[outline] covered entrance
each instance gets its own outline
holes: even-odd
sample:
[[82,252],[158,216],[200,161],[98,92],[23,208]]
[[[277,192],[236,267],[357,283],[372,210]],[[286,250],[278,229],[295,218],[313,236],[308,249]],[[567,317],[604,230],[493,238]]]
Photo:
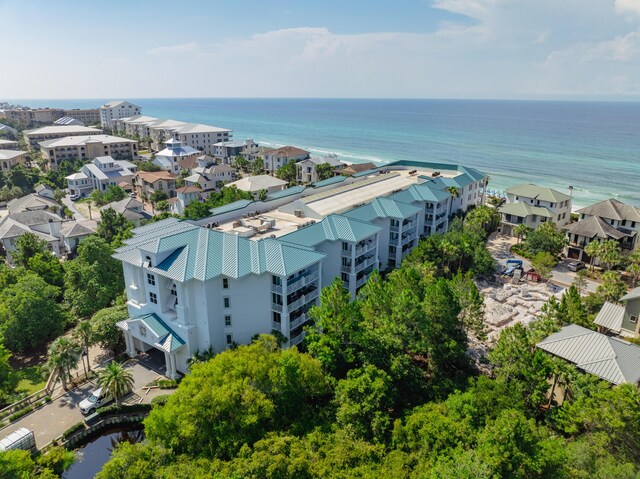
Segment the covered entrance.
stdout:
[[184,352],[186,342],[162,320],[154,313],[132,317],[116,324],[123,331],[125,338],[127,354],[131,357],[137,356],[139,352],[143,353],[142,361],[152,361],[151,368],[162,371],[162,356],[164,356],[164,374],[171,379],[178,379],[178,364],[177,355]]

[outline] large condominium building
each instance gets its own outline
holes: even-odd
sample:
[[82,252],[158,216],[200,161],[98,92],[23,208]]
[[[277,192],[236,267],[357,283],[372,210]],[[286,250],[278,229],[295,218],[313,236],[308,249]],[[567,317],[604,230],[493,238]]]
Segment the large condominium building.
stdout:
[[[566,229],[569,242],[566,249],[567,257],[589,263],[591,259],[584,250],[587,245],[594,241],[602,242],[608,240],[618,241],[623,252],[631,252],[637,250],[639,245],[638,236],[640,232],[640,208],[623,203],[615,199],[609,199],[576,211],[579,215],[579,221],[569,224]],[[598,259],[594,257],[594,263],[598,265]]]
[[507,199],[505,204],[499,208],[502,232],[507,235],[515,235],[514,230],[516,226],[523,224],[534,229],[542,223],[549,221],[555,223],[560,230],[571,221],[571,206],[572,200],[571,196],[553,189],[532,184],[522,184],[506,190]]
[[53,126],[48,126],[24,131],[24,140],[34,148],[39,148],[39,143],[44,141],[74,136],[99,135],[102,133],[101,129],[83,126],[65,125],[57,125]]
[[96,108],[91,109],[68,109],[64,110],[64,116],[72,118],[82,122],[86,125],[96,125],[101,123],[100,110]]
[[6,149],[7,150],[17,150],[18,146],[18,145],[17,141],[9,140],[0,138],[0,150]]
[[124,118],[136,115],[140,115],[141,111],[141,107],[125,101],[111,101],[99,107],[100,124],[105,128],[113,129],[114,125],[114,121]]
[[137,141],[106,135],[99,134],[90,136],[73,136],[40,142],[39,144],[42,156],[49,161],[50,166],[56,170],[61,161],[78,158],[79,159],[91,160],[98,157],[109,156],[119,160],[131,160],[137,156],[138,146]]
[[[359,178],[335,178],[308,188],[297,187],[274,194],[265,202],[244,201],[214,209],[212,217],[200,222],[208,228],[172,218],[136,229],[132,238],[113,255],[123,263],[130,318],[118,324],[125,334],[127,351],[132,357],[138,351],[163,353],[168,377],[186,372],[189,357],[210,347],[218,353],[236,343],[248,343],[255,334],[276,332],[283,334],[287,346],[298,345],[305,338],[304,327],[310,324],[309,309],[319,303],[320,290],[338,278],[354,297],[375,269],[393,269],[415,246],[419,237],[436,232],[433,215],[441,208],[451,208],[452,195],[430,181],[432,171],[425,175],[419,174],[411,163],[400,162]],[[448,165],[447,178],[480,177],[469,184],[486,184],[486,176],[477,171]],[[250,213],[253,204],[258,205],[265,213]]]
[[25,151],[18,150],[0,149],[0,169],[4,172],[8,171],[13,167],[19,164],[25,164],[27,161],[27,152]]
[[43,125],[52,124],[59,119],[66,116],[76,119],[86,124],[98,124],[100,119],[98,109],[70,109],[48,108],[41,108],[37,109],[25,109],[5,110],[4,115],[7,119],[20,122],[29,125],[34,125],[38,124]]
[[113,121],[113,131],[122,131],[130,135],[137,135],[143,138],[150,138],[154,149],[160,149],[167,140],[174,138],[184,145],[212,155],[215,153],[216,143],[229,141],[232,136],[232,130],[202,124],[186,123],[178,120],[162,119],[138,115]]

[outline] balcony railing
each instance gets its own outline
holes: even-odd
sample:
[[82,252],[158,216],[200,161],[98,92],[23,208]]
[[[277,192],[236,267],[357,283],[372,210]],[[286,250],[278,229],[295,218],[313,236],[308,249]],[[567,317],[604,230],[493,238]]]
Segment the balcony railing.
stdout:
[[376,242],[372,240],[370,240],[371,242],[361,246],[356,246],[356,257],[360,256],[372,250],[376,247]]
[[271,287],[271,291],[274,293],[281,294],[283,293],[283,290],[282,285],[277,285],[272,283]]
[[305,323],[309,321],[310,319],[309,315],[306,312],[299,317],[294,320],[290,321],[290,330],[292,330]]
[[307,332],[303,331],[296,336],[291,338],[290,341],[290,345],[293,346],[300,344],[304,339],[306,335],[306,333]]
[[390,231],[393,232],[398,232],[399,230],[399,226],[393,225],[390,226]]
[[356,288],[358,288],[364,285],[366,282],[368,278],[366,275],[356,281]]
[[281,322],[272,321],[272,330],[274,330],[281,331]]
[[297,279],[293,282],[287,286],[287,292],[290,293],[298,290],[304,287],[317,281],[318,277],[318,272],[312,272],[312,273],[304,275]]
[[375,263],[376,259],[375,256],[367,259],[363,261],[359,264],[356,264],[355,272],[357,273],[365,269]]
[[271,309],[276,312],[281,313],[282,313],[283,309],[283,306],[278,304],[272,303]]
[[299,308],[316,299],[319,294],[317,289],[301,297],[295,301],[289,304],[288,307],[289,311],[293,311]]

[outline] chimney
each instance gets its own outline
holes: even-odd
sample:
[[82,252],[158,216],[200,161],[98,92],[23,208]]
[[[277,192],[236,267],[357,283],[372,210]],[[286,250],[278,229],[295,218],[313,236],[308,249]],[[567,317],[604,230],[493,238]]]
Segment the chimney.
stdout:
[[51,236],[57,238],[57,235],[55,229],[55,224],[52,218],[49,218],[48,221],[49,232]]

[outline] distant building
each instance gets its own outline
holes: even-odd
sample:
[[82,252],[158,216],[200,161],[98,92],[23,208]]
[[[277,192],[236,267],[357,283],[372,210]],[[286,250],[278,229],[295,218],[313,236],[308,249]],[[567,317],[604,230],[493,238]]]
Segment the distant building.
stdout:
[[114,121],[124,118],[131,117],[135,115],[140,115],[141,111],[141,107],[125,101],[110,101],[103,105],[99,108],[100,124],[105,128],[113,129],[114,125]]
[[239,156],[248,148],[252,148],[258,146],[253,140],[249,139],[245,141],[235,141],[235,140],[219,142],[214,144],[214,150],[213,155],[224,163],[229,164],[235,156]]
[[138,143],[133,140],[106,135],[94,135],[90,136],[74,136],[40,142],[39,144],[42,156],[49,161],[50,166],[56,170],[61,161],[79,158],[77,159],[91,160],[98,157],[109,156],[118,160],[131,160],[137,156],[138,148]]
[[252,194],[257,195],[261,190],[265,190],[269,193],[280,191],[285,189],[288,183],[285,181],[269,175],[257,175],[255,176],[248,176],[236,181],[230,183],[226,186],[233,187],[233,186],[243,191],[251,192]]
[[354,163],[347,166],[343,168],[336,170],[336,173],[342,175],[349,176],[366,171],[377,168],[376,164],[369,162],[365,163]]
[[136,175],[135,180],[135,187],[137,195],[141,198],[150,198],[155,192],[162,191],[166,193],[169,199],[176,196],[176,175],[166,171],[150,172],[139,171]]
[[319,180],[317,172],[317,165],[328,164],[334,170],[347,166],[338,159],[336,155],[329,155],[321,158],[313,157],[296,162],[297,172],[297,181],[300,183],[311,183],[316,182]]
[[638,236],[640,232],[640,208],[623,203],[615,199],[609,199],[576,211],[579,216],[579,221],[568,225],[566,229],[569,242],[566,248],[567,257],[588,263],[592,260],[584,251],[585,247],[592,241],[598,241],[613,240],[618,242],[623,252],[631,252],[637,250],[639,245]]
[[5,137],[17,138],[18,132],[16,129],[2,123],[0,123],[0,138]]
[[143,221],[151,218],[151,215],[145,211],[143,203],[133,198],[125,198],[122,200],[110,203],[109,203],[100,208],[101,210],[112,209],[117,213],[122,214],[127,219],[133,222],[138,227]]
[[64,110],[65,117],[69,117],[80,121],[86,125],[97,125],[101,123],[100,116],[100,110],[97,108],[90,109],[68,109]]
[[50,108],[41,108],[39,109],[22,109],[4,110],[5,116],[8,120],[20,122],[26,125],[51,124],[58,119],[66,115],[64,109]]
[[553,189],[532,184],[524,184],[506,189],[507,200],[505,204],[499,208],[501,219],[501,231],[507,235],[514,235],[513,231],[516,226],[523,224],[533,229],[548,221],[555,223],[558,229],[562,229],[571,220],[571,205],[572,201],[571,196]]
[[640,323],[638,320],[640,317],[640,288],[636,288],[619,299],[620,304],[611,303],[606,301],[593,322],[598,326],[598,331],[608,334],[615,334],[625,337],[636,338],[640,337]]
[[29,130],[23,132],[25,141],[33,148],[38,149],[39,147],[39,143],[47,140],[58,139],[75,136],[99,135],[102,134],[102,130],[96,128],[81,126],[47,126]]
[[97,190],[104,192],[111,186],[118,186],[123,182],[130,184],[135,175],[137,168],[134,164],[124,160],[115,160],[110,156],[97,157],[90,163],[83,166],[79,172],[66,177],[69,191],[72,194],[80,196],[88,196],[92,191]]
[[185,178],[184,180],[187,185],[195,186],[198,185],[206,195],[208,192],[217,190],[220,183],[224,185],[234,181],[237,173],[237,169],[225,164],[221,164],[219,165],[214,165],[204,168],[198,167],[193,170],[193,174]]
[[268,173],[272,173],[278,170],[282,166],[290,162],[297,162],[309,158],[309,152],[305,150],[292,146],[285,146],[280,148],[268,150],[264,152],[264,170]]
[[14,199],[8,202],[7,207],[9,214],[18,213],[26,211],[36,211],[45,210],[57,213],[59,210],[61,205],[53,199],[47,196],[40,195],[36,193],[32,193],[19,198]]
[[201,156],[201,152],[194,148],[187,146],[183,146],[179,140],[172,138],[165,142],[166,148],[156,154],[153,163],[155,164],[164,170],[177,174],[182,170],[181,166],[181,162],[190,160],[195,163],[198,156]]
[[0,150],[6,149],[9,150],[16,150],[18,149],[18,145],[17,141],[4,139],[0,138]]
[[202,199],[202,194],[203,192],[201,188],[194,186],[187,185],[177,189],[176,192],[176,197],[169,199],[170,209],[172,214],[182,215],[184,213],[184,209],[193,201],[197,201]]
[[53,125],[61,126],[59,125],[66,126],[85,126],[85,123],[81,121],[74,118],[68,116],[64,116],[55,121]]
[[19,150],[0,149],[0,169],[4,172],[8,171],[15,166],[19,164],[25,164],[27,161],[27,152]]

